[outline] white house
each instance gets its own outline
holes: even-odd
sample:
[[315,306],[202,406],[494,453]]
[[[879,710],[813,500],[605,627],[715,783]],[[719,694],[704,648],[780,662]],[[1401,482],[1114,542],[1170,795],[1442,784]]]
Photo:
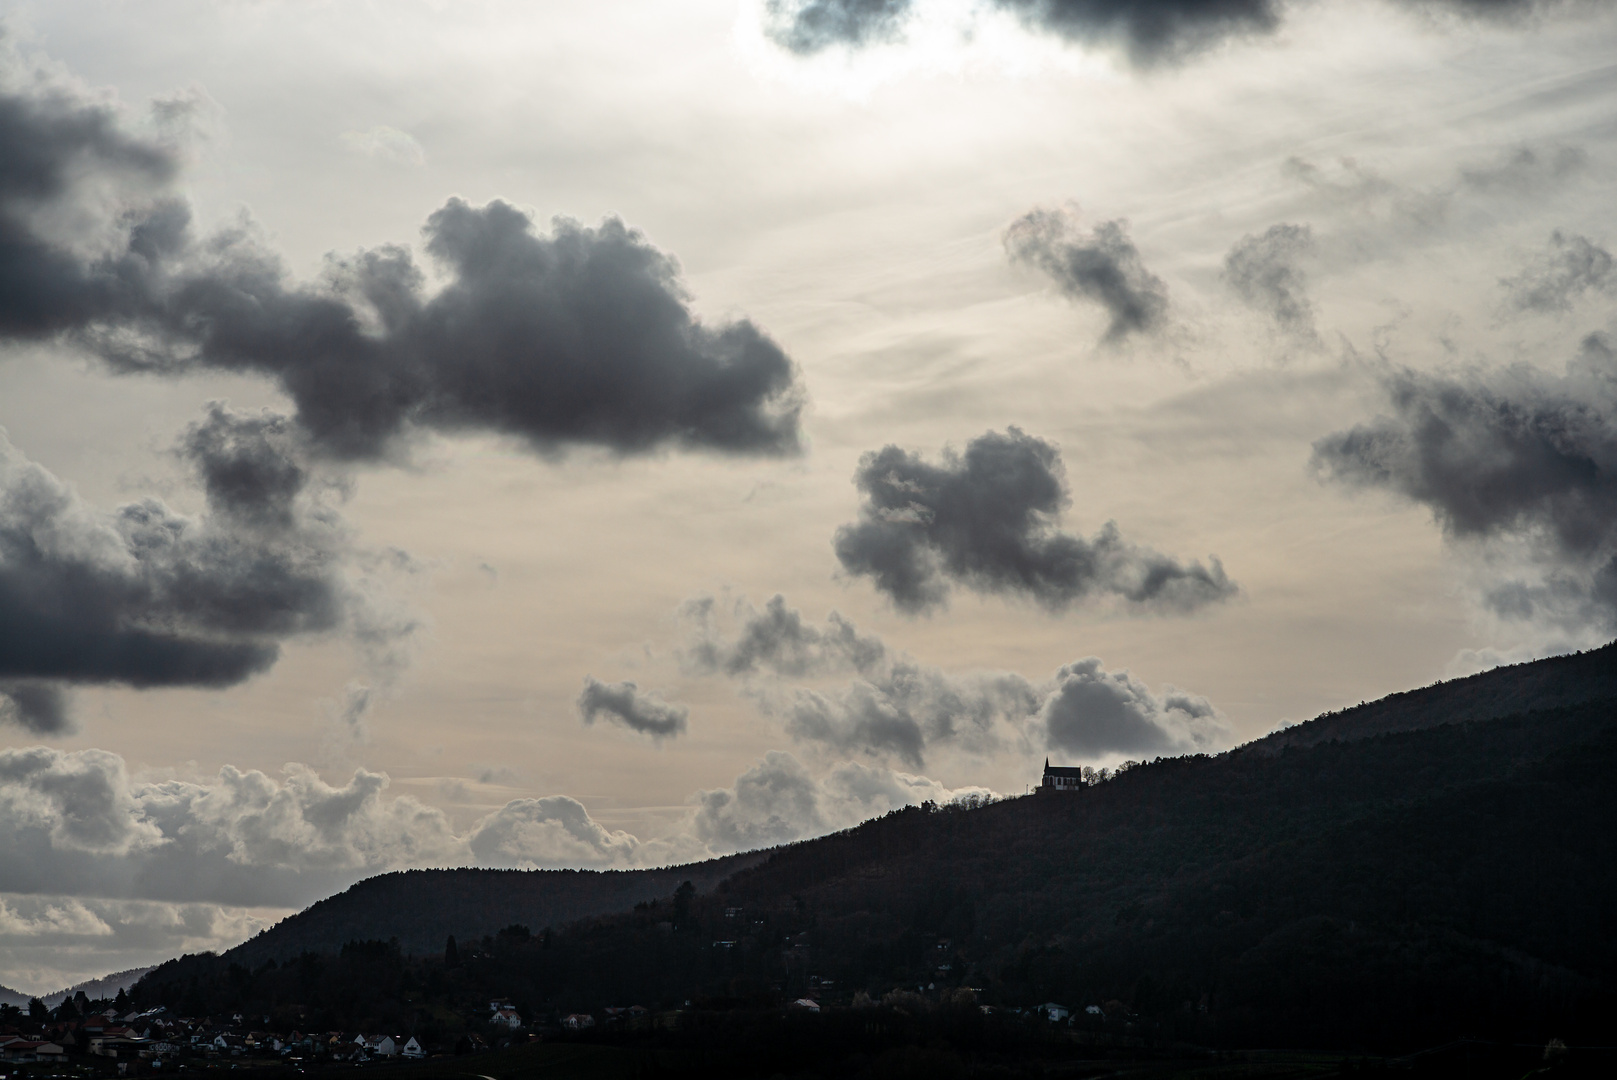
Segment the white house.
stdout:
[[502,1025],[513,1031],[518,1030],[522,1027],[522,1019],[515,1009],[508,1006],[504,1006],[493,1013],[490,1023]]
[[375,1056],[384,1057],[396,1056],[400,1051],[394,1037],[383,1035],[370,1037],[366,1042],[366,1048],[369,1053]]
[[562,1019],[563,1026],[571,1030],[581,1030],[595,1027],[595,1020],[592,1015],[575,1013],[568,1015]]
[[1038,1011],[1046,1017],[1050,1022],[1060,1022],[1066,1020],[1071,1014],[1071,1008],[1052,1002],[1048,1002],[1038,1007]]
[[420,1059],[424,1057],[424,1049],[415,1036],[411,1036],[405,1043],[400,1051],[402,1056],[409,1059]]

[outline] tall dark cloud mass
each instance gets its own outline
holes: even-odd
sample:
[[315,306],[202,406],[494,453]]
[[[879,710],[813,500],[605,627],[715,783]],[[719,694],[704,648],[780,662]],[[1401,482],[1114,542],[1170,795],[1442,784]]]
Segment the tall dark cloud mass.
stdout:
[[[795,740],[835,751],[896,760],[912,768],[924,767],[928,756],[944,750],[984,756],[1015,746],[1042,745],[1046,750],[1092,760],[1118,756],[1196,752],[1228,746],[1230,731],[1206,699],[1168,687],[1159,696],[1124,671],[1110,672],[1093,656],[1062,667],[1050,681],[1038,683],[1012,671],[949,672],[888,649],[877,636],[861,634],[851,622],[833,611],[822,627],[809,623],[778,594],[760,611],[743,601],[736,606],[732,631],[710,598],[687,603],[681,610],[690,640],[681,653],[692,673],[733,677],[763,714],[777,720]],[[855,676],[842,684],[825,684],[825,677]],[[820,679],[820,685],[802,685],[801,679]]]
[[149,200],[177,173],[177,160],[165,147],[130,137],[120,130],[115,112],[104,105],[84,102],[65,89],[46,87],[23,93],[0,92],[0,335],[13,338],[37,338],[76,328],[110,313],[131,311],[150,257],[163,242],[161,209],[149,208],[144,219],[131,221],[124,249],[84,254],[74,242],[84,240],[59,221],[51,231],[40,224],[47,211],[91,194],[97,183],[117,186],[134,201]]
[[1074,210],[1036,208],[1008,226],[1003,241],[1012,260],[1033,266],[1049,276],[1068,298],[1093,301],[1105,309],[1111,319],[1103,341],[1115,343],[1131,334],[1156,332],[1167,325],[1168,299],[1165,283],[1146,268],[1122,220],[1101,222],[1091,230],[1083,229]]
[[1518,275],[1501,280],[1501,284],[1507,291],[1509,304],[1517,310],[1550,313],[1570,312],[1575,302],[1589,294],[1608,290],[1617,285],[1613,257],[1609,251],[1579,234],[1567,235],[1558,230],[1552,234],[1547,248]]
[[1308,281],[1301,261],[1315,249],[1312,231],[1307,225],[1282,223],[1272,226],[1260,235],[1249,234],[1236,243],[1225,256],[1224,279],[1245,303],[1273,319],[1280,328],[1299,337],[1315,337],[1313,306],[1308,295]]
[[1493,589],[1488,601],[1500,614],[1526,618],[1554,615],[1553,609],[1574,601],[1584,616],[1617,626],[1617,359],[1608,340],[1594,334],[1559,378],[1524,366],[1496,374],[1444,375],[1397,369],[1383,378],[1392,413],[1315,442],[1312,463],[1324,478],[1354,486],[1388,490],[1429,508],[1450,538],[1462,541],[1517,540],[1527,543],[1548,576],[1540,587],[1508,582]]
[[59,687],[79,683],[116,683],[135,686],[230,686],[270,667],[287,637],[334,630],[351,619],[356,601],[340,572],[349,541],[340,519],[316,499],[299,497],[306,479],[287,445],[276,445],[290,426],[286,418],[272,413],[238,414],[216,404],[182,442],[182,453],[204,483],[208,508],[203,516],[189,517],[150,497],[105,514],[86,504],[66,485],[0,438],[0,686],[6,718],[38,732],[60,730],[67,722]]
[[[526,214],[499,200],[479,208],[452,198],[425,223],[425,246],[447,283],[429,296],[422,271],[405,248],[390,246],[331,261],[325,282],[299,285],[248,227],[199,238],[185,203],[162,190],[176,166],[164,149],[120,134],[108,109],[78,103],[64,93],[0,94],[0,334],[13,339],[68,335],[121,370],[175,374],[204,368],[260,374],[277,381],[297,405],[296,419],[318,451],[343,458],[375,458],[414,428],[491,431],[520,438],[542,452],[582,443],[633,454],[672,444],[742,454],[786,454],[798,450],[802,392],[793,362],[759,328],[745,319],[707,327],[692,312],[675,261],[614,217],[593,228],[561,218],[543,235]],[[91,212],[109,189],[122,209],[96,229],[97,251],[86,253],[87,238],[48,235],[39,224],[46,203]]]
[[1027,597],[1054,611],[1097,595],[1112,595],[1140,609],[1185,612],[1232,597],[1237,590],[1218,561],[1184,563],[1124,540],[1110,522],[1089,540],[1059,531],[1055,525],[1069,502],[1057,447],[1012,427],[1004,433],[989,432],[969,442],[963,455],[948,449],[937,465],[892,444],[862,457],[854,479],[864,499],[857,522],[839,528],[833,542],[841,565],[851,575],[866,576],[903,611],[919,614],[943,605],[953,584],[979,592]]
[[587,675],[577,703],[582,719],[589,725],[602,715],[632,730],[658,738],[675,736],[686,731],[688,708],[663,701],[653,694],[642,693],[634,682],[604,683]]

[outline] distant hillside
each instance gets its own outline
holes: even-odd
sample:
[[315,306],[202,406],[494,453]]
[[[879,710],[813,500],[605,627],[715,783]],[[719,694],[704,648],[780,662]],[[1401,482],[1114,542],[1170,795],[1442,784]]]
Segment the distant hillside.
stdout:
[[43,997],[44,1004],[53,1008],[67,998],[82,990],[90,1001],[116,998],[119,991],[129,989],[155,967],[147,966],[127,970],[79,983]]
[[[979,809],[908,808],[843,832],[749,858],[678,869],[638,882],[660,905],[567,923],[548,890],[577,888],[606,907],[602,880],[583,876],[399,875],[364,908],[373,920],[327,936],[403,937],[448,896],[491,927],[509,921],[552,925],[552,935],[502,934],[463,952],[457,968],[425,949],[415,962],[372,947],[249,974],[222,958],[189,958],[162,966],[135,990],[143,1002],[280,1014],[306,1026],[411,1028],[444,1039],[482,1023],[489,997],[507,998],[538,1019],[613,1005],[773,1005],[815,992],[829,1001],[974,987],[993,1005],[1104,1005],[1151,1038],[1204,1045],[1416,1048],[1471,1034],[1541,1045],[1551,1037],[1603,1042],[1617,1005],[1617,701],[1609,699],[1488,719],[1478,686],[1503,700],[1541,701],[1596,686],[1609,649],[1459,680],[1410,695],[1400,716],[1418,729],[1156,761],[1079,792],[1015,798]],[[533,883],[526,917],[494,916],[491,906],[523,881]],[[674,882],[689,877],[706,895],[670,899]]]
[[[99,978],[85,981],[55,992],[40,996],[43,1003],[53,1008],[67,998],[82,990],[90,1000],[110,999],[115,997],[120,990],[128,990],[155,967],[147,966],[115,973]],[[10,1004],[25,1009],[33,996],[0,985],[0,1004]]]
[[283,962],[305,952],[335,952],[348,941],[397,938],[405,954],[441,954],[449,934],[470,942],[517,923],[536,931],[590,916],[625,910],[642,901],[669,895],[686,879],[704,893],[728,876],[765,856],[747,853],[673,868],[631,871],[454,869],[401,871],[367,879],[284,920],[226,954],[229,961],[255,967],[270,959]]
[[[770,1007],[809,994],[850,1004],[856,991],[912,1011],[956,988],[973,987],[991,1005],[1093,1004],[1127,1020],[1130,1037],[1203,1045],[1413,1049],[1472,1034],[1542,1046],[1550,1037],[1606,1044],[1617,1001],[1617,695],[1598,699],[1615,655],[1610,648],[1455,680],[1321,720],[1290,743],[1262,742],[1223,754],[1158,760],[1078,792],[1016,798],[978,809],[910,807],[837,834],[755,855],[636,875],[419,872],[371,880],[296,917],[321,932],[278,939],[292,953],[312,942],[397,936],[419,960],[376,946],[327,951],[327,959],[259,969],[249,951],[275,931],[222,958],[192,957],[164,964],[135,989],[139,1000],[189,1010],[264,1012],[309,1027],[413,1030],[450,1040],[486,1021],[486,1000],[498,995],[538,1019],[612,1005]],[[555,933],[494,935],[446,966],[439,950],[447,927],[468,938],[515,921]],[[689,878],[699,895],[673,896],[675,883]],[[636,895],[659,905],[628,911]],[[1499,717],[1513,702],[1537,707]]]
[[1503,667],[1464,678],[1440,682],[1421,689],[1393,694],[1373,702],[1331,713],[1269,735],[1248,745],[1261,752],[1272,753],[1289,746],[1306,746],[1334,740],[1358,739],[1391,732],[1416,730],[1451,723],[1490,719],[1608,699],[1617,699],[1617,641],[1599,649]]

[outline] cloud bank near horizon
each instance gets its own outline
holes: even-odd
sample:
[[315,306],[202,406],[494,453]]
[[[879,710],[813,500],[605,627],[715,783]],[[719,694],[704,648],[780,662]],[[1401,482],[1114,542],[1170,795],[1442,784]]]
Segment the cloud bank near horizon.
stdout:
[[1009,751],[1030,759],[1051,751],[1093,761],[1172,755],[1225,749],[1233,738],[1220,713],[1205,698],[1168,686],[1158,695],[1126,671],[1108,671],[1097,657],[1087,657],[1061,667],[1050,679],[1036,682],[1012,671],[948,671],[898,654],[833,610],[822,627],[812,624],[777,594],[760,611],[742,599],[726,613],[709,597],[686,602],[681,611],[687,634],[679,653],[690,673],[736,679],[743,695],[799,742],[829,753],[896,761],[911,769],[924,768],[929,756],[946,753],[980,758]]

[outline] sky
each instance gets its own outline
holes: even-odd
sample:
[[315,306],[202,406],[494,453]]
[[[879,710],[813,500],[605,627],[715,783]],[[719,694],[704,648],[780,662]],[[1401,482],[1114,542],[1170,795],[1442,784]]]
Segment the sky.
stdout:
[[694,0],[679,4],[510,0],[0,0],[0,983],[32,993],[193,950],[225,948],[363,877],[411,866],[630,867],[683,862],[815,836],[914,802],[1027,791],[1044,764],[1095,766],[1223,750],[1319,713],[1493,666],[1605,643],[1617,630],[1617,241],[1617,9],[1579,0]]

